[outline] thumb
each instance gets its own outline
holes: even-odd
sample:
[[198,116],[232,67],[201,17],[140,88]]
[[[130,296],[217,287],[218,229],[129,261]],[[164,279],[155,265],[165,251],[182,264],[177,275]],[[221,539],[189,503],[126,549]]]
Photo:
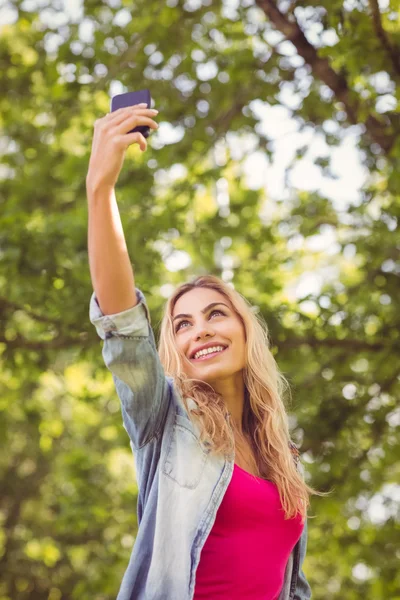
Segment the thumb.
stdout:
[[128,146],[134,143],[138,143],[142,152],[146,150],[147,148],[147,142],[143,135],[139,132],[134,132],[136,133],[126,134],[125,136],[126,140],[126,145]]

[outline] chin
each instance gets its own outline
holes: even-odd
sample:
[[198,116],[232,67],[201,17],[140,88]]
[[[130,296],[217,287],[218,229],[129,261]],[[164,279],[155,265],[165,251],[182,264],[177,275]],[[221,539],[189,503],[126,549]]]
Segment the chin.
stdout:
[[229,379],[230,377],[234,377],[237,372],[231,368],[227,368],[219,367],[216,365],[210,365],[207,367],[203,367],[200,369],[192,369],[193,376],[206,382],[209,383],[215,382],[222,379]]

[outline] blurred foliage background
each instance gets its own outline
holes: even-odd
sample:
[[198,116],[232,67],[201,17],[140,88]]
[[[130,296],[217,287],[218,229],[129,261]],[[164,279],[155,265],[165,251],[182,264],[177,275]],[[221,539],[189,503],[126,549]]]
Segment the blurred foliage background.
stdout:
[[[0,62],[1,99],[0,330],[1,533],[0,538],[0,600],[115,599],[137,530],[135,480],[131,455],[111,377],[102,362],[101,343],[87,317],[91,287],[88,264],[85,180],[95,119],[108,112],[111,94],[149,87],[159,114],[160,129],[151,136],[146,154],[130,147],[116,191],[138,286],[147,294],[156,335],[165,299],[177,284],[206,271],[224,277],[257,306],[268,323],[278,363],[292,384],[293,400],[288,406],[294,441],[299,444],[309,480],[319,490],[335,490],[328,498],[313,498],[305,570],[316,600],[400,600],[399,547],[399,424],[400,238],[397,226],[400,212],[400,14],[397,0],[296,1],[102,0],[71,1],[26,0],[1,3]],[[365,173],[362,186],[339,203],[334,192],[340,174],[331,158],[350,141]],[[275,161],[285,159],[282,193],[273,194]],[[287,132],[278,132],[283,117],[292,124]],[[314,168],[305,172],[306,159]]]

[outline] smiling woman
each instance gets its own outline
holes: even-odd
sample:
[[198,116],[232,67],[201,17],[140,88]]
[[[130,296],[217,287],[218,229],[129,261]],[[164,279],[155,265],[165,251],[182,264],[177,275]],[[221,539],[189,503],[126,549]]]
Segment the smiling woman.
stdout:
[[[197,407],[188,411],[188,415],[199,428],[199,439],[203,442],[207,440],[215,453],[235,453],[235,463],[254,475],[279,481],[278,473],[294,466],[293,462],[287,459],[290,455],[290,439],[285,408],[282,397],[287,384],[278,369],[269,347],[267,324],[254,314],[245,298],[217,277],[206,275],[179,287],[167,302],[160,334],[159,355],[166,374],[173,379],[186,407],[189,398]],[[289,517],[293,517],[299,507],[294,498],[302,498],[304,516],[308,502],[308,494],[314,492],[300,477],[292,489],[284,483],[280,489],[283,505]],[[212,352],[206,348],[220,350]]]
[[266,324],[254,314],[250,305],[241,295],[217,277],[203,276],[180,286],[168,300],[161,326],[160,342],[157,350],[145,296],[136,287],[116,202],[114,188],[127,146],[135,141],[146,151],[146,140],[126,133],[136,124],[146,124],[154,128],[153,112],[138,106],[106,116],[97,123],[87,179],[89,215],[89,262],[94,291],[90,305],[90,319],[104,343],[103,358],[112,374],[121,403],[123,421],[134,452],[138,482],[138,534],[117,600],[240,600],[309,600],[310,589],[302,569],[307,540],[307,512],[310,494],[321,494],[305,484],[297,450],[291,441],[283,396],[286,385],[270,350]]
[[[117,600],[168,600],[172,597],[193,600],[309,600],[311,591],[302,569],[307,543],[307,510],[310,494],[324,495],[305,484],[297,450],[290,438],[287,416],[282,397],[286,384],[270,351],[266,324],[254,314],[250,305],[241,295],[215,276],[207,275],[180,286],[167,302],[161,326],[159,347],[157,351],[147,306],[142,292],[136,288],[136,305],[119,313],[103,315],[95,294],[91,298],[90,317],[104,343],[103,355],[107,366],[112,372],[121,403],[124,422],[135,456],[139,490],[138,505],[139,533]],[[152,570],[143,560],[143,556],[151,556]]]
[[[304,526],[310,494],[321,494],[305,483],[299,471],[298,452],[290,440],[287,416],[282,396],[287,385],[277,366],[269,347],[268,330],[264,321],[255,315],[247,300],[217,277],[207,275],[180,286],[167,302],[160,332],[159,356],[165,372],[172,379],[199,440],[214,457],[230,457],[234,464],[233,475],[201,553],[193,598],[268,598],[281,600],[285,598],[308,599],[310,590],[302,572],[296,574],[297,588],[293,586],[293,578],[283,574],[290,564],[288,551],[301,537],[305,545],[306,530]],[[264,488],[251,489],[251,481],[244,479],[238,470],[254,477],[252,481],[269,483],[278,499],[279,511],[283,511],[284,520],[292,524],[289,530],[278,529],[270,539],[272,522],[276,527],[280,517],[276,514],[269,520],[266,513],[258,514],[251,526],[241,523],[245,512],[232,510],[242,502],[251,513],[257,509],[248,502],[273,502]],[[268,539],[275,542],[274,558],[268,554]],[[296,589],[297,596],[288,596],[284,591],[290,578],[292,594]],[[278,540],[283,539],[287,540],[279,560]],[[243,548],[251,548],[252,552],[246,554],[251,564],[244,562]],[[272,577],[263,575],[268,572],[281,574],[274,582]],[[265,572],[266,564],[275,568]],[[192,468],[186,458],[187,469]]]

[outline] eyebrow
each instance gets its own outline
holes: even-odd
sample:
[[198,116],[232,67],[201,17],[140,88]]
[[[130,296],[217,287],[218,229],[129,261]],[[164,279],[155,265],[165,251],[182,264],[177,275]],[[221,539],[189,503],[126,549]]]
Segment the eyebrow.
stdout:
[[[208,305],[203,309],[200,311],[204,314],[209,310],[215,306],[218,305],[223,305],[225,306],[229,309],[228,305],[222,302],[213,302]],[[192,315],[188,314],[183,313],[179,314],[173,318],[173,322],[177,319],[182,317],[187,318],[192,318]]]

